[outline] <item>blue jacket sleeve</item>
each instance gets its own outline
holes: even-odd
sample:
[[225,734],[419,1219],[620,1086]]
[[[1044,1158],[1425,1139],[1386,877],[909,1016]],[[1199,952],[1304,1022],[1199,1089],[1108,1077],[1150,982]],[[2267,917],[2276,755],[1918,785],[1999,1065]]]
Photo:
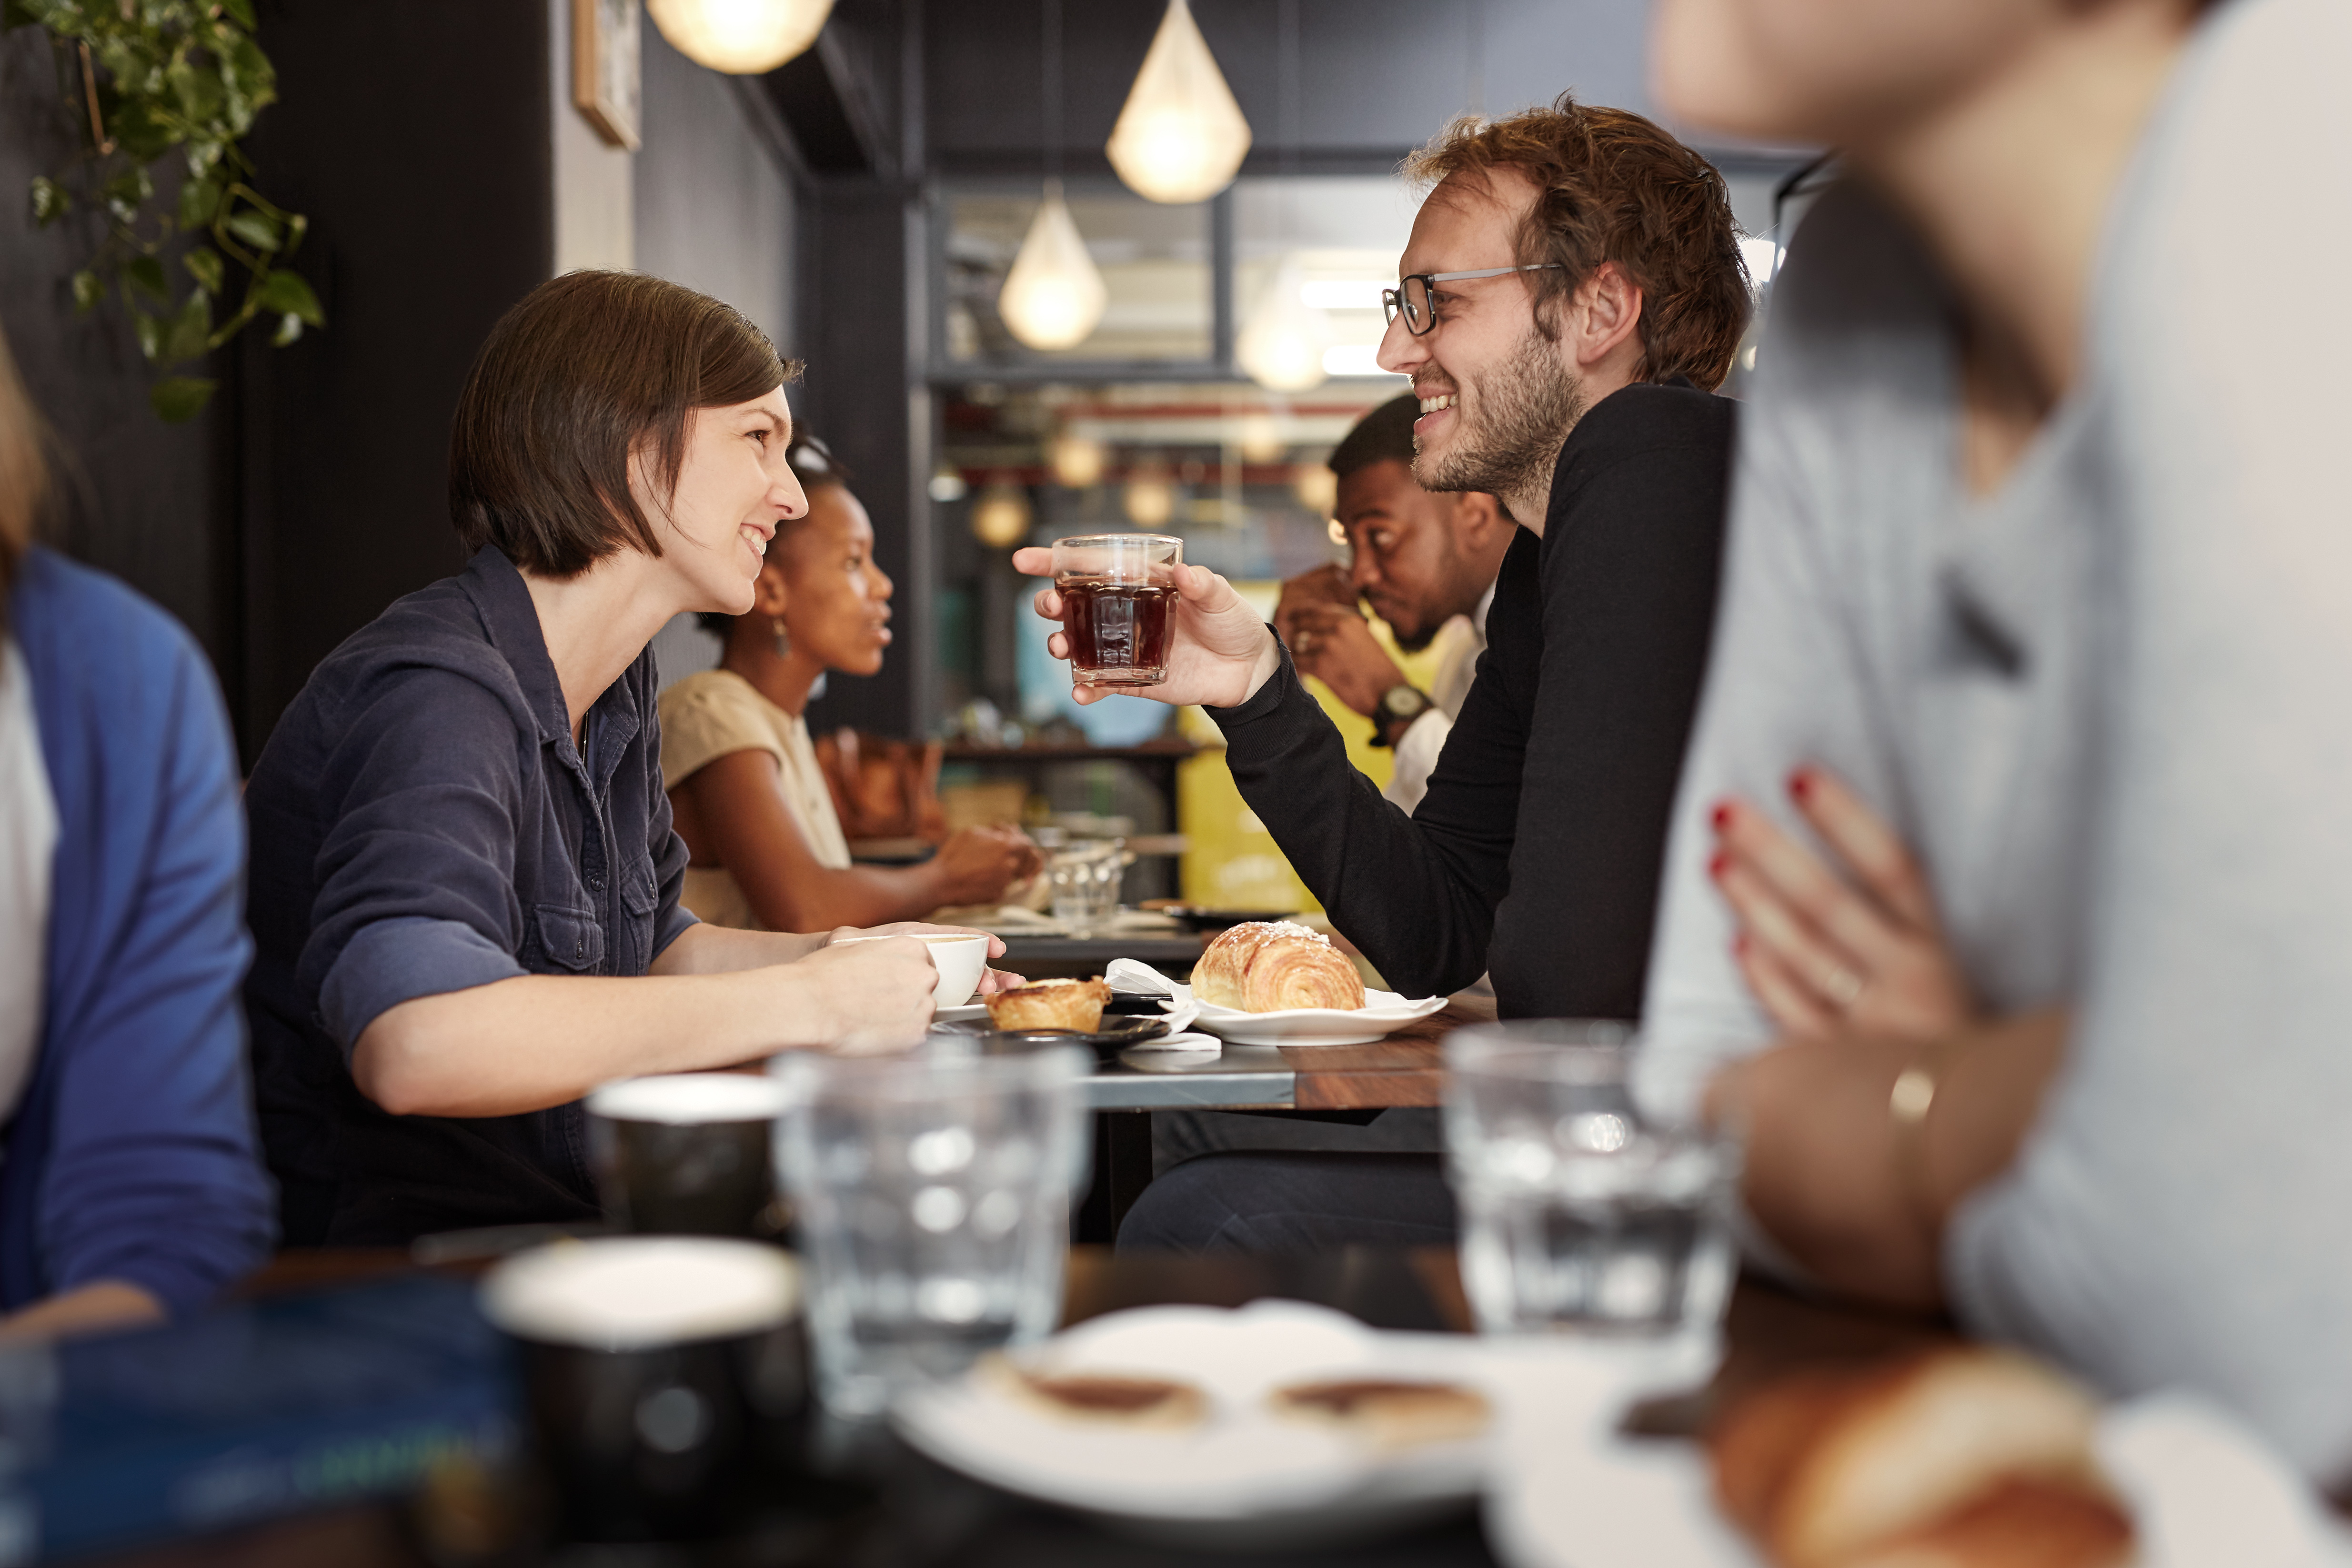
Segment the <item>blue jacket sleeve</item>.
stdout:
[[251,950],[242,921],[245,835],[233,751],[221,698],[199,651],[173,621],[116,583],[36,551],[13,599],[59,819],[41,1053],[0,1163],[0,1302],[10,1308],[102,1279],[142,1286],[178,1315],[199,1306],[267,1258],[274,1239],[274,1196],[259,1159],[251,1101],[240,987]]

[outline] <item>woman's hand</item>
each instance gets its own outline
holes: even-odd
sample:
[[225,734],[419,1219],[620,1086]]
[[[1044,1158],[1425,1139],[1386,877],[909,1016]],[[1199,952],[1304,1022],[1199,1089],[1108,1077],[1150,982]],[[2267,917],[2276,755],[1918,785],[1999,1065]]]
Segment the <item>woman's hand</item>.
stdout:
[[1009,886],[1034,875],[1043,863],[1036,845],[1021,830],[1009,826],[989,826],[964,828],[949,837],[934,857],[939,875],[939,902],[948,905],[994,903],[1002,899]]
[[[1279,647],[1261,619],[1220,574],[1190,564],[1174,567],[1173,577],[1178,593],[1166,681],[1151,687],[1076,686],[1073,696],[1082,706],[1121,693],[1176,705],[1237,706],[1255,694],[1279,666]],[[1051,576],[1052,552],[1042,546],[1014,552],[1014,568],[1029,575]],[[1061,595],[1051,585],[1037,592],[1034,602],[1037,615],[1055,622],[1066,619]],[[1052,634],[1048,646],[1055,658],[1068,659],[1070,647],[1066,630]]]
[[1801,813],[1843,865],[1843,876],[1748,805],[1727,799],[1713,813],[1718,848],[1709,868],[1740,923],[1736,956],[1753,992],[1790,1037],[1829,1037],[1848,1034],[1923,1039],[1947,1035],[1970,1023],[1976,1013],[1964,979],[1948,953],[1927,883],[1903,841],[1846,786],[1827,770],[1806,766],[1791,775],[1788,790]]
[[[1003,955],[1006,950],[1002,937],[972,928],[920,921],[901,921],[868,928],[840,927],[825,934],[822,941],[828,945],[848,938],[889,935],[942,934],[983,935],[988,937],[990,960]],[[984,995],[997,991],[1013,989],[1027,984],[1022,975],[985,967],[976,994]]]
[[816,984],[826,1020],[818,1036],[831,1051],[844,1055],[882,1054],[909,1048],[922,1039],[932,1021],[938,974],[924,943],[909,940],[828,944],[793,966]]

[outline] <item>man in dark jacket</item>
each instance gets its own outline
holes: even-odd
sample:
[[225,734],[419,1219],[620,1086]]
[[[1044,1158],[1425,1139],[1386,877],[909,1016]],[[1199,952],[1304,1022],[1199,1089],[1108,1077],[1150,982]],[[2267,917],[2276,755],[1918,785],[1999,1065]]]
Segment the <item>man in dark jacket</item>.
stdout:
[[[1732,405],[1714,396],[1743,332],[1750,300],[1725,184],[1705,161],[1641,116],[1563,99],[1489,124],[1460,121],[1415,158],[1411,171],[1432,184],[1401,266],[1380,363],[1411,377],[1421,404],[1413,475],[1429,490],[1491,492],[1522,525],[1497,578],[1486,653],[1418,810],[1407,817],[1346,763],[1342,740],[1301,686],[1287,652],[1221,577],[1183,567],[1168,681],[1135,694],[1205,707],[1224,733],[1234,780],[1338,927],[1406,994],[1448,993],[1489,971],[1502,1016],[1638,1017],[1665,831],[1711,634],[1732,429]],[[1126,1245],[1283,1247],[1450,1240],[1453,1209],[1432,1155],[1223,1155],[1180,1165],[1148,1192],[1120,1233]],[[1037,595],[1039,614],[1059,619],[1062,605],[1050,587]],[[1031,550],[1015,565],[1043,574],[1047,552]]]

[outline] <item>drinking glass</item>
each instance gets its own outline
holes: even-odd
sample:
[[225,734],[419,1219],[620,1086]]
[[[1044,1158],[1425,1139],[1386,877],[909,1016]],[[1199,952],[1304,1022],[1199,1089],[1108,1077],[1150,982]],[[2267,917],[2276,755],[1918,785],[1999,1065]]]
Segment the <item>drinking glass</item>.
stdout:
[[1107,929],[1117,913],[1127,860],[1123,839],[1076,841],[1054,851],[1046,865],[1052,918],[1074,936],[1084,937]]
[[638,1077],[600,1086],[587,1096],[591,1152],[604,1207],[624,1228],[639,1233],[762,1237],[777,1230],[772,1130],[786,1099],[782,1086],[768,1078],[727,1071]]
[[1173,569],[1181,563],[1181,539],[1152,534],[1108,534],[1066,538],[1053,542],[1053,566],[1056,588],[1063,598],[1074,685],[1150,686],[1166,680],[1176,595]]
[[979,1056],[968,1043],[941,1040],[905,1058],[839,1058],[800,1052],[778,1058],[775,1068],[791,1089],[793,1104],[779,1124],[779,1162],[798,1215],[808,1280],[807,1313],[820,1396],[835,1413],[857,1418],[879,1414],[896,1395],[924,1382],[958,1376],[986,1351],[1043,1339],[1059,1318],[1071,1203],[1083,1180],[1088,1158],[1082,1079],[1090,1058],[1067,1045],[1012,1055]]
[[1549,1019],[1481,1026],[1453,1032],[1444,1042],[1449,1074],[1444,1110],[1449,1170],[1462,1212],[1461,1261],[1465,1288],[1482,1331],[1494,1334],[1558,1331],[1635,1342],[1713,1341],[1727,1297],[1735,1261],[1729,1223],[1742,1154],[1736,1132],[1700,1115],[1691,1073],[1668,1058],[1646,1056],[1622,1025]]

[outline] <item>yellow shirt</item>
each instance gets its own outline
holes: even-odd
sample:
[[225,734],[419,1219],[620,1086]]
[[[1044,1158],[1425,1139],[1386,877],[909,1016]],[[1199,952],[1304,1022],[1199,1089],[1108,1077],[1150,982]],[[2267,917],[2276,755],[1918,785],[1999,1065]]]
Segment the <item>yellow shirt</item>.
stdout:
[[[668,791],[717,758],[748,750],[764,751],[778,762],[780,790],[788,811],[818,863],[830,868],[847,868],[853,861],[803,719],[777,707],[739,675],[724,668],[689,675],[662,692],[658,700],[664,788]],[[723,867],[688,867],[680,900],[699,918],[713,924],[741,929],[764,929],[732,875]]]

